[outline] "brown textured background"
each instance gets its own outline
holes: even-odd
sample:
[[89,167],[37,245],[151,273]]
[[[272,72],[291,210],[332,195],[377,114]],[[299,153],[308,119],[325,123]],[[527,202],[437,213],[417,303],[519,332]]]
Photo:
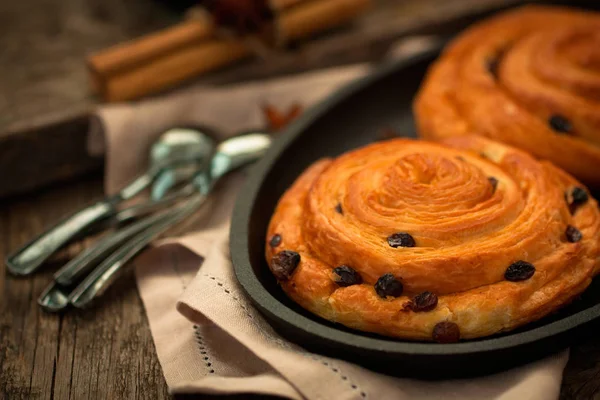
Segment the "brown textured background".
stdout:
[[[100,168],[102,160],[89,158],[85,152],[85,133],[87,129],[87,116],[99,103],[90,90],[84,59],[87,54],[168,26],[180,20],[182,15],[158,0],[7,0],[0,3],[0,171],[11,171],[10,175],[3,172],[0,182],[0,197],[23,192],[58,181],[76,177]],[[267,61],[253,60],[198,79],[206,83],[221,84],[359,61],[373,61],[382,57],[390,44],[399,37],[416,32],[430,31],[456,31],[475,15],[490,8],[517,2],[519,0],[374,0],[376,6],[353,25],[302,44],[292,51],[284,52]]]

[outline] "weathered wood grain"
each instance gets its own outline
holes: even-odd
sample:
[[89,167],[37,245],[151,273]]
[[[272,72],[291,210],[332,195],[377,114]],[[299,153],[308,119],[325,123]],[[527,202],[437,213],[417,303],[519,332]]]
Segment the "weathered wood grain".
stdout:
[[0,55],[2,89],[0,93],[0,130],[4,132],[20,126],[24,129],[47,122],[62,120],[66,117],[81,114],[95,101],[89,89],[89,84],[84,62],[85,55],[122,41],[163,28],[179,20],[180,15],[167,6],[168,2],[145,0],[34,0],[30,1],[0,1]]
[[26,192],[50,183],[58,182],[100,169],[103,163],[103,159],[90,157],[86,149],[86,135],[89,123],[87,116],[81,116],[69,120],[26,130],[14,135],[0,137],[0,171],[2,171],[2,182],[0,186],[0,198],[12,194]]
[[[99,307],[83,311],[72,311],[64,315],[48,314],[40,310],[36,303],[37,297],[50,280],[54,268],[48,268],[30,278],[16,278],[5,275],[5,265],[0,263],[0,272],[2,293],[0,307],[0,398],[15,399],[117,399],[160,399],[169,398],[140,299],[136,292],[133,274],[128,272],[107,294],[107,300]],[[4,258],[8,249],[13,249],[41,231],[44,226],[70,211],[101,195],[102,187],[99,177],[92,180],[58,188],[24,199],[18,199],[0,205],[0,257]],[[76,246],[62,255],[63,259],[82,247]]]
[[84,59],[85,55],[122,41],[166,27],[180,19],[180,15],[167,6],[168,2],[145,0],[32,0],[28,1],[0,1],[0,170],[2,174],[0,185],[0,197],[29,190],[42,185],[75,177],[100,168],[102,162],[88,158],[85,150],[86,116],[97,102],[90,90]]

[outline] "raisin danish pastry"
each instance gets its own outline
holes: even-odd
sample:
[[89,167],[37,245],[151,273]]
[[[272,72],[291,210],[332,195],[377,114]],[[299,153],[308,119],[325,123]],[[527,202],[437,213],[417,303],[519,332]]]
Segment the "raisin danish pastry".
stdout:
[[428,140],[475,133],[521,148],[540,158],[548,159],[592,187],[600,187],[600,86],[600,13],[578,11],[574,9],[545,6],[526,6],[479,23],[468,29],[452,42],[429,70],[415,102],[414,109],[420,134]]
[[538,161],[524,152],[477,136],[462,136],[436,143],[399,139],[373,144],[333,159],[323,159],[310,166],[283,195],[270,222],[266,244],[266,257],[271,270],[287,295],[306,309],[326,319],[357,329],[405,339],[448,342],[484,336],[511,329],[538,319],[566,304],[585,289],[598,271],[600,219],[596,202],[579,182],[550,163]]

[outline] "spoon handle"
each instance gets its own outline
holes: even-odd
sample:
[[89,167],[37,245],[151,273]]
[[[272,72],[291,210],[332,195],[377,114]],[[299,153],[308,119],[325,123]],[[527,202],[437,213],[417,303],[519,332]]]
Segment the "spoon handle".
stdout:
[[98,264],[120,245],[134,236],[144,231],[144,230],[168,217],[163,214],[150,216],[104,237],[92,246],[83,251],[57,271],[54,275],[54,280],[61,285],[66,286],[72,285],[80,278]]
[[121,209],[114,217],[113,223],[122,224],[134,219],[156,212],[163,210],[184,199],[197,192],[196,186],[192,183],[190,183],[170,194],[163,194],[159,200],[150,200]]
[[69,300],[71,304],[78,308],[85,308],[95,299],[103,294],[108,287],[115,281],[121,269],[133,258],[141,252],[144,248],[161,234],[191,215],[205,202],[206,196],[202,194],[198,193],[188,200],[186,204],[175,210],[167,213],[168,217],[154,224],[138,235],[129,240],[107,258],[70,293]]
[[32,273],[40,267],[52,254],[82,233],[91,225],[104,219],[116,211],[114,202],[108,201],[100,201],[69,216],[40,235],[7,257],[6,262],[7,267],[10,272],[16,275],[27,275]]
[[104,199],[82,209],[68,216],[31,241],[8,256],[5,261],[8,269],[13,275],[29,275],[35,271],[55,252],[82,234],[93,225],[118,212],[116,208],[119,203],[134,196],[150,185],[155,172],[142,175],[133,181],[118,194]]
[[106,257],[125,241],[138,234],[152,225],[169,217],[168,212],[167,214],[153,215],[118,231],[103,238],[93,246],[85,250],[55,273],[53,281],[41,295],[38,300],[38,304],[46,311],[51,312],[58,312],[66,308],[69,303],[68,297],[69,293],[69,288],[74,286],[77,281],[84,275],[89,272],[95,267]]

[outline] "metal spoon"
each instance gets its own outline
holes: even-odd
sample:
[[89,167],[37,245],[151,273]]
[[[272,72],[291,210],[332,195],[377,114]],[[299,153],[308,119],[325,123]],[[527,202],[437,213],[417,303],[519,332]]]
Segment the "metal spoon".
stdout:
[[[81,278],[109,256],[123,243],[140,234],[152,226],[166,221],[173,216],[164,214],[154,215],[129,226],[101,239],[98,243],[86,249],[55,273],[54,280],[44,291],[38,299],[38,304],[45,310],[51,312],[59,312],[68,305],[68,292]],[[257,156],[257,152],[266,147],[270,142],[270,137],[257,133],[249,133],[232,138],[221,143],[210,164],[206,163],[206,168],[200,169],[192,182],[160,201],[164,203],[172,199],[179,199],[190,196],[201,188],[207,188],[202,190],[209,191],[214,182],[210,177],[219,177],[224,175],[229,171],[254,160]],[[151,208],[156,202],[149,201],[120,211],[115,218],[127,219],[132,214],[139,214],[138,209]]]
[[[60,311],[68,305],[68,293],[83,276],[88,273],[126,241],[153,225],[162,221],[169,215],[165,213],[159,213],[145,218],[137,223],[132,224],[102,238],[93,246],[89,247],[80,253],[56,272],[53,281],[38,298],[38,304],[47,311],[54,312]],[[195,188],[191,184],[157,201],[151,200],[123,209],[111,218],[119,223],[127,221],[137,216],[159,211],[176,202],[195,193]],[[200,171],[208,170],[215,150],[216,142],[207,140],[202,143],[202,151],[206,156],[197,160],[192,164]],[[162,159],[161,154],[167,154],[167,149],[163,146],[154,146],[152,159]],[[180,131],[175,131],[171,137],[171,143],[177,143]],[[195,174],[189,174],[188,181],[194,178]],[[184,165],[186,170],[189,169],[189,165]],[[182,140],[182,144],[190,141]],[[162,172],[171,171],[167,169]]]
[[[173,168],[165,168],[158,174],[151,187],[150,198],[155,201],[161,200],[172,189],[179,183],[190,181],[200,168],[201,169],[207,158],[204,157],[193,162],[177,165]],[[197,143],[191,143],[190,138],[189,131],[199,131],[204,137],[201,139],[211,138],[215,137],[214,133],[209,131],[205,128],[200,129],[196,128],[176,128],[166,132],[170,135],[168,143],[159,143],[151,149],[151,159],[162,159],[173,151],[173,145],[177,146],[181,144],[183,150],[193,153],[200,151],[206,152],[206,146],[209,145],[213,147],[213,152],[216,144],[212,139],[208,144],[205,139]]]
[[187,165],[212,156],[213,139],[201,131],[188,128],[176,128],[165,132],[153,146],[151,152],[151,166],[147,172],[134,180],[115,195],[108,197],[70,215],[6,258],[6,264],[9,271],[16,275],[28,275],[40,267],[52,254],[95,224],[102,221],[118,212],[117,206],[127,200],[131,199],[150,186],[155,179],[164,171]]
[[[130,238],[138,234],[161,219],[160,215],[154,215],[143,220],[143,222],[126,227],[113,234],[108,235],[101,239],[93,246],[87,248],[58,270],[54,275],[56,290],[65,289],[58,286],[66,287],[74,285],[77,281],[97,265],[121,244]],[[161,190],[165,190],[157,200],[151,200],[120,210],[112,219],[114,224],[121,225],[130,220],[143,215],[162,210],[195,193],[195,186],[189,183],[198,172],[210,168],[211,157],[207,157],[196,163],[184,166],[181,170],[185,171],[179,174],[179,179],[183,179],[187,176],[188,185],[174,192],[167,195],[167,191],[171,188],[166,188],[163,180]],[[205,154],[213,154],[216,143],[206,143],[204,147]],[[161,184],[162,173],[156,180],[154,185]],[[178,182],[170,181],[167,186],[172,187]],[[172,171],[177,171],[181,169],[168,169],[163,172],[168,173]],[[191,167],[195,168],[194,173],[189,172]]]
[[226,174],[238,168],[255,161],[262,156],[271,144],[271,137],[265,134],[257,133],[251,133],[228,139],[220,144],[211,162],[210,169],[199,173],[194,182],[199,192],[191,197],[184,205],[169,212],[169,217],[157,223],[130,240],[105,260],[87,277],[81,282],[69,296],[69,302],[76,307],[85,308],[105,291],[116,278],[124,265],[135,256],[159,235],[194,213],[203,204],[216,183]]

